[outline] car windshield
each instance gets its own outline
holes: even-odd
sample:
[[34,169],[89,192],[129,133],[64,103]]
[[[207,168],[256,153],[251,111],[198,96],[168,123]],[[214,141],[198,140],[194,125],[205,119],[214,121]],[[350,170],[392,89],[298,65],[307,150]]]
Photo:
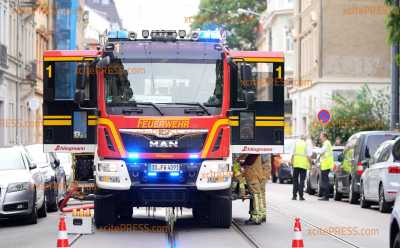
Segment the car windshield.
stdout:
[[13,148],[3,148],[1,149],[0,150],[0,171],[3,170],[20,170],[25,169],[25,166],[20,152]]
[[382,134],[380,135],[374,135],[368,136],[367,141],[367,146],[366,157],[370,157],[375,154],[375,153],[378,148],[384,141],[391,140],[398,136],[399,135],[391,134]]
[[48,159],[46,155],[43,151],[43,146],[39,145],[30,145],[32,146],[27,146],[26,148],[28,151],[30,156],[35,163],[42,164],[46,164],[48,163]]

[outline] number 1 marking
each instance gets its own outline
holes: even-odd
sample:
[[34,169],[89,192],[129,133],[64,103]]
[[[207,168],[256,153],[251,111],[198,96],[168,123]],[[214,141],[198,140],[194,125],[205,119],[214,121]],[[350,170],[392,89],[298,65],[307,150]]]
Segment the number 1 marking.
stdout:
[[52,67],[50,64],[46,69],[48,72],[48,78],[51,78],[52,76]]
[[278,73],[278,79],[282,79],[282,68],[280,65],[276,70]]

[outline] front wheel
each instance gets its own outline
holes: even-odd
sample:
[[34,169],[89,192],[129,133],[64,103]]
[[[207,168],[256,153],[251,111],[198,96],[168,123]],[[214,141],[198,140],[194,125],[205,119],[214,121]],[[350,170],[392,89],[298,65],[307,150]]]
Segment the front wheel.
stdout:
[[33,199],[32,208],[31,215],[30,213],[26,219],[26,223],[29,224],[37,224],[38,215],[37,210],[38,212],[37,208],[36,203],[36,193],[35,191]]
[[335,179],[334,186],[333,195],[333,199],[336,201],[341,201],[342,199],[342,193],[338,191],[338,184],[336,180]]
[[354,185],[353,181],[350,181],[350,186],[349,199],[349,203],[352,204],[357,204],[359,199],[359,193],[358,195],[355,191],[354,193]]
[[400,248],[400,232],[398,233],[397,234],[393,243],[393,248]]
[[214,227],[227,228],[231,227],[232,217],[232,210],[231,191],[229,190],[225,190],[221,192],[216,193],[219,195],[210,196],[212,197],[209,199],[209,224]]
[[100,197],[95,199],[94,208],[94,215],[96,227],[100,228],[109,225],[113,225],[116,221],[117,217],[116,215],[116,211],[113,197],[102,198],[100,194]]
[[365,199],[364,189],[363,188],[363,184],[361,181],[360,190],[360,207],[363,208],[369,208],[371,206],[370,202]]
[[43,218],[47,216],[47,207],[46,198],[44,195],[44,199],[42,205],[40,209],[38,209],[37,214],[39,218]]
[[379,190],[379,211],[382,213],[389,213],[391,209],[391,204],[385,200],[384,191],[384,189],[382,185],[380,185]]
[[306,189],[306,193],[310,194],[308,195],[313,195],[315,194],[315,190],[311,188],[311,183],[309,177],[307,180],[306,186],[307,185]]
[[323,192],[320,180],[319,179],[318,177],[317,182],[317,195],[318,197],[322,197]]

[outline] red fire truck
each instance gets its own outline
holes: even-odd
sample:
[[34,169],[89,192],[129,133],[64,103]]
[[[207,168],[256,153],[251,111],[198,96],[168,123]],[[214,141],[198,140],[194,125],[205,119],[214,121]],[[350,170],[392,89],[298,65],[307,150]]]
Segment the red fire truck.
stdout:
[[232,153],[282,153],[284,140],[284,58],[282,53],[255,51],[233,51],[225,46],[220,31],[196,31],[188,34],[184,31],[153,31],[143,30],[140,39],[135,32],[120,31],[110,32],[102,48],[97,51],[45,51],[44,56],[44,92],[43,141],[45,151],[74,153],[74,180],[82,182],[95,182],[97,187],[95,194],[95,221],[97,226],[112,225],[119,217],[132,216],[133,207],[181,207],[192,208],[194,217],[206,221],[213,227],[230,227],[232,217],[231,184]]

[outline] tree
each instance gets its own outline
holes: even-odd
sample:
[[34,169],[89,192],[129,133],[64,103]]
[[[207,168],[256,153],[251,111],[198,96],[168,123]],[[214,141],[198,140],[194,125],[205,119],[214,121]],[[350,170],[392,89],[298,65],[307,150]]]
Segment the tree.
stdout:
[[228,46],[235,49],[255,49],[256,33],[259,21],[259,17],[252,14],[238,14],[238,8],[247,9],[261,14],[266,8],[266,0],[201,0],[198,14],[193,19],[192,28],[195,29],[199,28],[202,29],[221,27],[225,29],[228,33],[227,42]]
[[[400,8],[396,6],[395,1],[397,0],[385,0],[385,4],[387,4],[391,9],[389,14],[386,19],[386,25],[389,32],[389,36],[388,38],[391,43],[399,43],[400,41]],[[400,58],[398,56],[397,59],[398,63],[400,62]]]
[[387,130],[389,127],[389,99],[388,90],[380,90],[373,92],[371,90],[366,84],[357,92],[354,99],[350,99],[342,95],[338,94],[332,97],[333,104],[330,111],[332,116],[331,121],[323,128],[316,117],[311,123],[309,129],[313,140],[317,140],[320,132],[324,130],[328,133],[329,138],[333,141],[336,137],[340,137],[344,143],[352,134],[360,131],[375,130]]

